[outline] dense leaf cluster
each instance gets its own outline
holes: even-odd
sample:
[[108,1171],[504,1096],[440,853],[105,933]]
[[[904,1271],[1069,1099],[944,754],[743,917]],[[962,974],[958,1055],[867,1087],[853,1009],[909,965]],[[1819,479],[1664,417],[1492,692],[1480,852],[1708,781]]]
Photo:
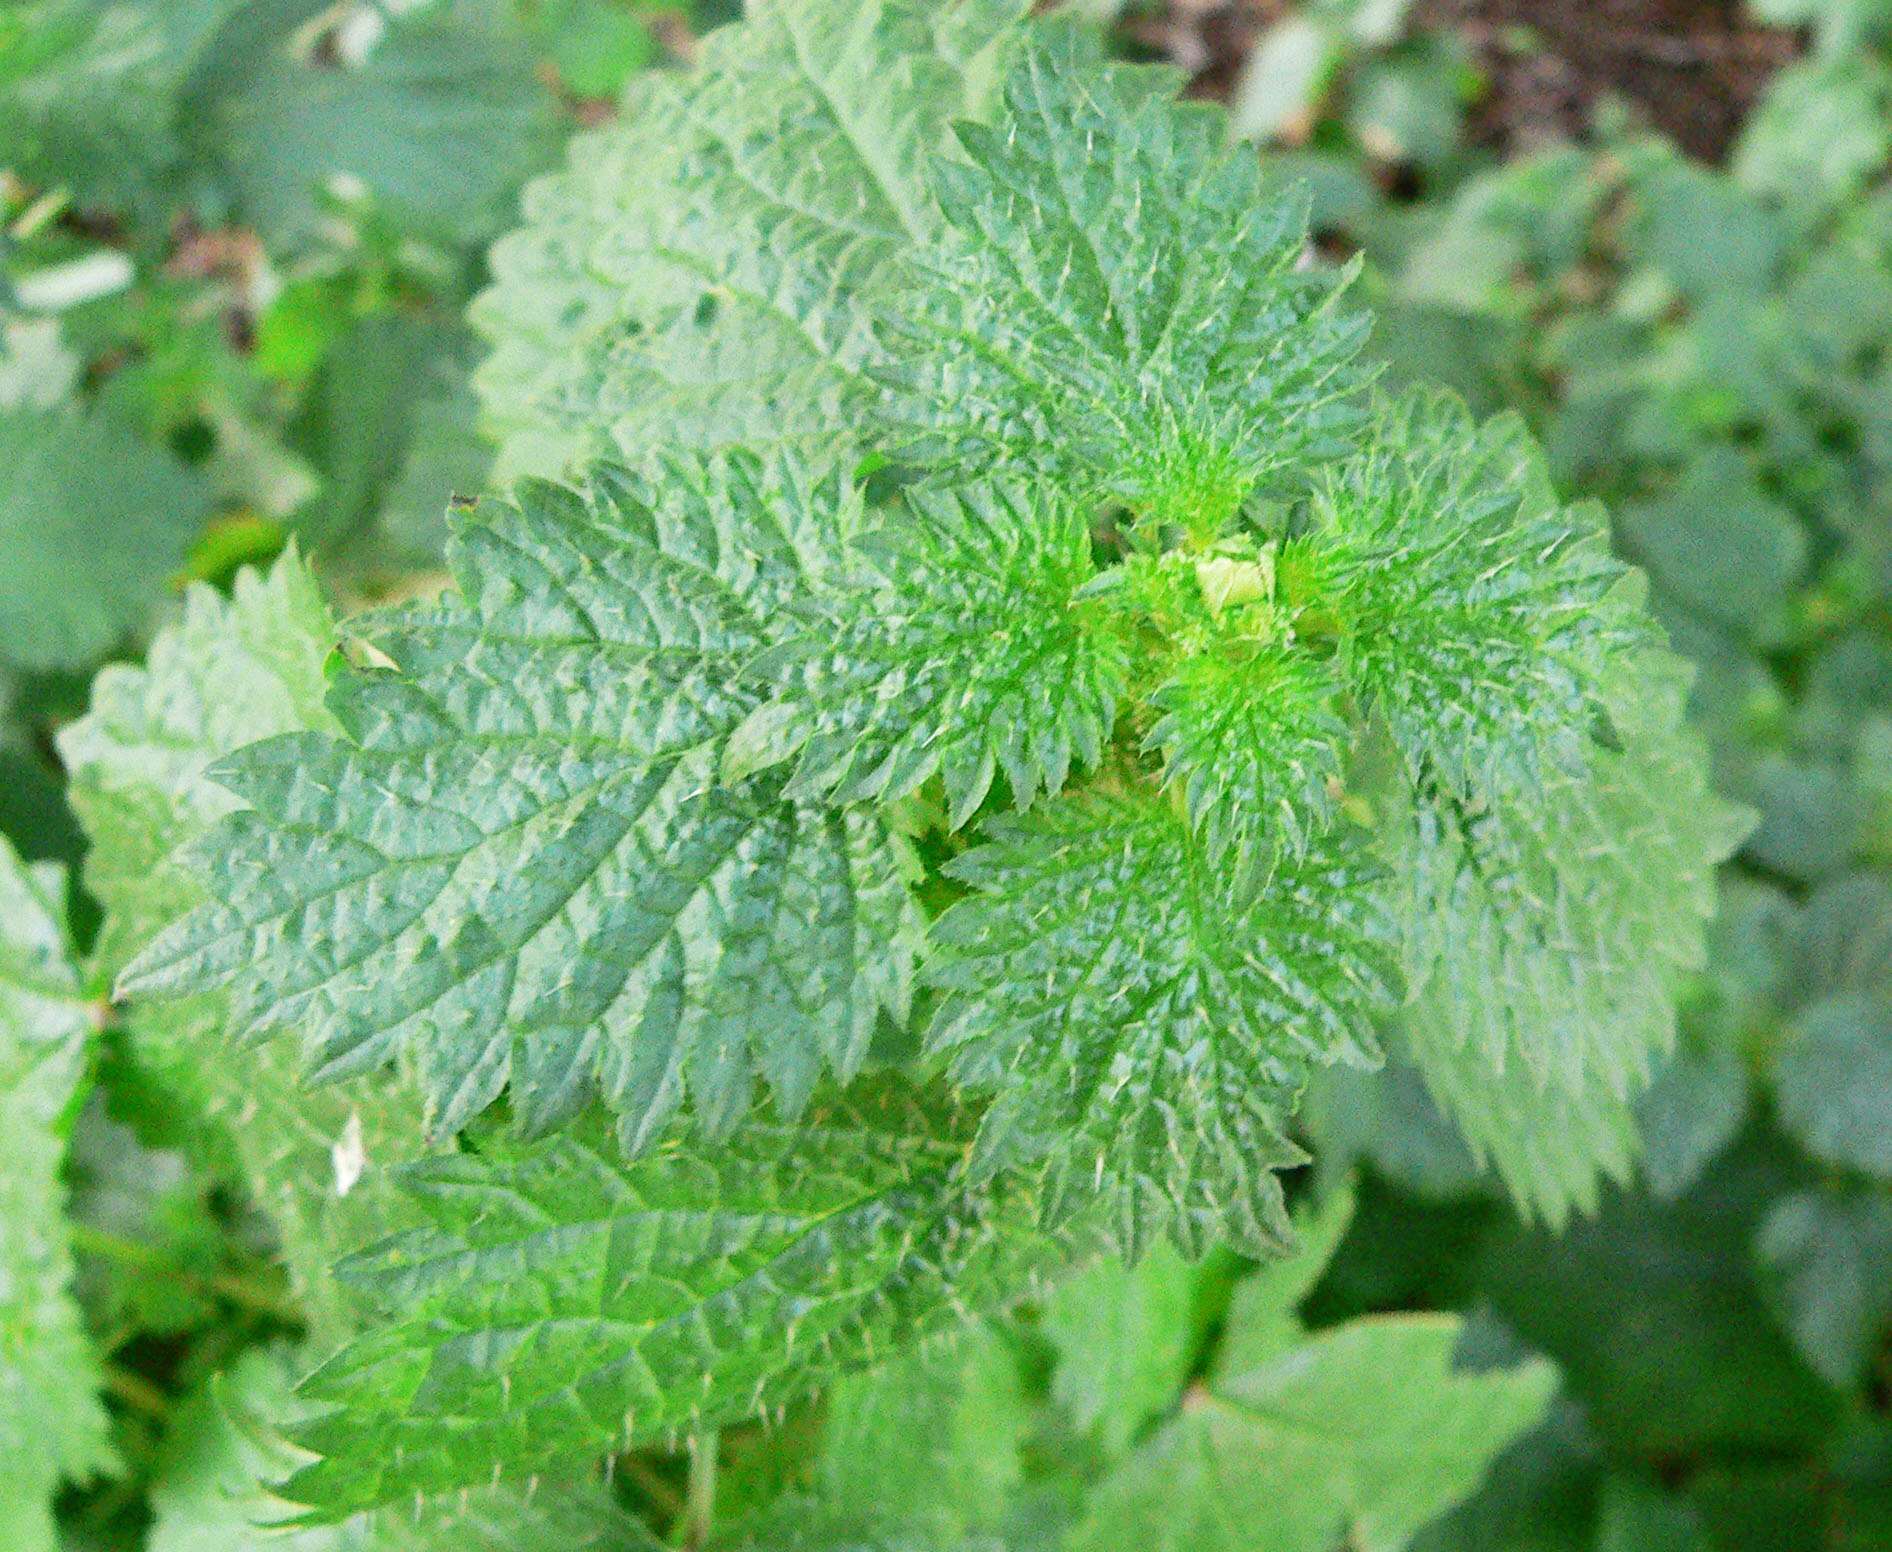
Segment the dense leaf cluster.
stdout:
[[[1271,115],[1250,80],[1229,117],[1021,0],[762,0],[649,74],[652,32],[609,0],[161,7],[45,0],[0,26],[0,121],[30,206],[0,353],[0,443],[18,443],[1,509],[0,652],[21,751],[50,724],[87,848],[83,893],[0,848],[0,1540],[199,1552],[689,1547],[766,1552],[1707,1546],[1868,1547],[1892,1519],[1881,1386],[1892,1319],[1885,798],[1887,271],[1874,20],[1829,7],[1723,174],[1634,136],[1480,172],[1427,104],[1443,45],[1342,6],[1284,23],[1256,78],[1314,38],[1329,96]],[[246,223],[288,284],[210,349],[154,277],[172,203]],[[137,303],[42,318],[95,228],[57,213],[65,198],[123,221]],[[621,108],[533,184],[470,317],[492,352],[478,372],[453,316],[560,118],[624,83]],[[65,682],[150,624],[179,565],[197,576],[136,665]],[[486,482],[473,395],[504,487],[440,523],[444,494]],[[1389,209],[1370,164],[1396,153],[1427,197]],[[1853,131],[1810,167],[1794,104]]]
[[[1159,1233],[1261,1249],[1285,1226],[1272,1169],[1297,1161],[1286,1121],[1312,1067],[1377,1059],[1373,1024],[1406,997],[1474,998],[1489,1033],[1445,1013],[1435,1084],[1547,1213],[1584,1199],[1622,1146],[1527,1173],[1534,1117],[1487,1118],[1508,1062],[1549,1107],[1623,1107],[1669,1038],[1673,976],[1696,961],[1708,873],[1734,836],[1693,772],[1661,652],[1590,512],[1559,507],[1519,434],[1424,397],[1384,404],[1345,395],[1362,327],[1338,321],[1332,287],[1297,276],[1294,207],[1260,201],[1253,160],[1215,151],[1213,119],[1059,29],[986,44],[1011,56],[991,109],[1004,134],[957,133],[965,158],[918,159],[902,183],[863,153],[878,101],[854,125],[818,90],[842,49],[878,46],[895,69],[910,38],[899,6],[879,26],[785,5],[756,25],[764,49],[778,31],[820,112],[809,131],[861,163],[849,203],[938,210],[935,245],[883,256],[884,277],[806,297],[813,318],[863,319],[861,449],[885,464],[866,484],[831,449],[675,450],[472,519],[450,555],[461,597],[377,625],[378,668],[349,674],[331,701],[345,736],[260,744],[218,771],[248,805],[208,839],[221,898],[154,944],[124,986],[149,995],[229,980],[240,1026],[294,1030],[330,1076],[406,1057],[440,1132],[457,1132],[506,1091],[527,1130],[551,1129],[600,1092],[634,1155],[686,1104],[714,1139],[741,1120],[758,1076],[792,1122],[823,1075],[852,1079],[881,1017],[919,1021],[961,1085],[992,1093],[972,1169],[1042,1168],[1050,1222],[1102,1211],[1133,1252]],[[812,269],[831,232],[756,170],[731,190],[699,192],[698,227],[762,222],[771,258]],[[770,354],[771,331],[708,290],[678,304],[699,341],[788,395],[804,368]],[[736,145],[754,102],[723,103],[714,63],[693,87]],[[920,899],[930,870],[962,896],[924,935]],[[1427,947],[1443,909],[1493,958]],[[1206,180],[1165,204],[1151,169],[1175,164]],[[633,335],[614,354],[627,393],[646,344]],[[1660,890],[1652,934],[1618,897]],[[1128,248],[1094,241],[1128,221]]]

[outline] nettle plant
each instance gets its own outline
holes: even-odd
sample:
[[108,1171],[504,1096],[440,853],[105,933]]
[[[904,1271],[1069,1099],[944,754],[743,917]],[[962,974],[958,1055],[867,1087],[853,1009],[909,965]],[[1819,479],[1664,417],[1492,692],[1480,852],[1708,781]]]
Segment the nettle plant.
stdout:
[[[1686,685],[1594,508],[1560,506],[1524,431],[1434,396],[1381,397],[1357,359],[1368,325],[1309,256],[1301,208],[1261,196],[1256,162],[1162,72],[1105,62],[1082,33],[1010,5],[777,0],[707,40],[692,73],[649,80],[624,123],[578,141],[568,171],[536,186],[475,317],[496,345],[482,382],[508,477],[539,472],[459,521],[444,596],[334,626],[293,556],[225,602],[201,595],[142,670],[111,670],[64,744],[108,916],[101,946],[139,1061],[213,1129],[274,1218],[325,1360],[303,1385],[286,1496],[323,1520],[581,1477],[602,1457],[783,1409],[843,1376],[1029,1296],[1084,1259],[1234,1252],[1270,1263],[1238,1291],[1210,1389],[1102,1491],[1080,1543],[1194,1545],[1174,1493],[1239,1479],[1284,1546],[1398,1545],[1543,1409],[1544,1366],[1455,1374],[1456,1320],[1378,1323],[1273,1369],[1344,1213],[1293,1258],[1280,1173],[1305,1162],[1292,1117],[1312,1075],[1398,1049],[1524,1208],[1556,1222],[1633,1164],[1635,1098],[1662,1051],[1740,818],[1715,800],[1680,716]],[[1381,1468],[1308,1458],[1294,1416],[1385,1446]]]

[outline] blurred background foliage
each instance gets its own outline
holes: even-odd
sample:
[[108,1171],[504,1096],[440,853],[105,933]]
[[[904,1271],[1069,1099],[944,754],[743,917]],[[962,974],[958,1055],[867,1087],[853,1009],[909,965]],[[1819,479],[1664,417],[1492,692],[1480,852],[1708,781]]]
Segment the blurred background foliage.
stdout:
[[[1493,1341],[1549,1354],[1565,1376],[1553,1420],[1511,1451],[1474,1499],[1418,1536],[1425,1551],[1892,1548],[1892,96],[1892,0],[1128,0],[1070,0],[1133,56],[1172,59],[1257,147],[1274,179],[1309,189],[1322,262],[1360,255],[1387,376],[1443,378],[1481,409],[1518,408],[1540,431],[1564,489],[1609,502],[1621,550],[1647,569],[1663,618],[1701,670],[1693,701],[1723,788],[1760,821],[1726,878],[1716,954],[1688,1003],[1683,1045],[1646,1100],[1641,1174],[1559,1237],[1516,1220],[1405,1066],[1327,1082],[1306,1113],[1323,1171],[1357,1173],[1359,1210],[1306,1308],[1316,1326],[1392,1307],[1465,1309]],[[528,178],[554,164],[568,135],[617,111],[643,71],[678,67],[735,0],[26,0],[0,12],[0,828],[28,858],[78,859],[51,741],[104,661],[137,655],[193,578],[219,584],[294,542],[345,608],[434,587],[448,501],[480,491],[491,462],[469,377],[480,353],[462,318]],[[139,1545],[155,1515],[164,1549],[249,1547],[202,1504],[232,1454],[263,1448],[235,1428],[247,1392],[282,1388],[281,1340],[295,1331],[257,1214],[115,1084],[109,1053],[69,1162],[86,1314],[108,1359],[119,1470],[66,1506],[74,1547]],[[1120,1455],[1191,1385],[1226,1305],[1229,1270],[1159,1256],[1135,1272],[1103,1272],[1005,1337],[1009,1434],[1046,1485]],[[792,1428],[765,1446],[732,1438],[729,1492],[763,1498],[819,1463]],[[997,1406],[974,1370],[952,1377],[952,1407]],[[681,1468],[659,1462],[639,1491],[661,1507]],[[234,1406],[219,1410],[202,1386],[229,1367]],[[1115,1350],[1101,1352],[1095,1310],[1116,1312]],[[1139,1411],[1100,1404],[1106,1386],[1141,1396]]]

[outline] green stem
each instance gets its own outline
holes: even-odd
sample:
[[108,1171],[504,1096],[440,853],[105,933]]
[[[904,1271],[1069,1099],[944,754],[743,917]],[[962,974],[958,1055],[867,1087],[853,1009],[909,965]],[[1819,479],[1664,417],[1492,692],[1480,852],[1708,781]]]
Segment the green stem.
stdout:
[[171,1408],[169,1398],[161,1389],[143,1377],[121,1367],[109,1364],[102,1366],[101,1377],[104,1390],[137,1411],[159,1420],[169,1419]]
[[693,1437],[690,1443],[687,1495],[681,1526],[681,1546],[689,1552],[695,1552],[707,1544],[713,1529],[719,1436],[712,1430]]
[[685,1507],[685,1501],[672,1484],[656,1472],[649,1463],[636,1453],[627,1453],[616,1458],[618,1467],[625,1475],[658,1509],[667,1523],[680,1526]]
[[302,1324],[305,1316],[298,1306],[281,1292],[247,1279],[222,1272],[200,1275],[174,1263],[159,1250],[79,1221],[68,1225],[72,1246],[78,1253],[98,1257],[132,1269],[168,1278],[203,1296],[217,1298],[287,1324]]

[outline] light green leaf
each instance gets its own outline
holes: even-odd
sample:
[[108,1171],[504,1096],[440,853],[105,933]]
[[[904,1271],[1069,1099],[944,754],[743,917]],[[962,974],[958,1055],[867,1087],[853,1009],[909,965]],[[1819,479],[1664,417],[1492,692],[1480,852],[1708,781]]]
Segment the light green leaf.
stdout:
[[964,158],[935,162],[931,181],[951,231],[940,245],[914,253],[909,288],[889,316],[890,422],[910,456],[961,475],[995,466],[1052,472],[1067,490],[1122,500],[1138,511],[1197,533],[1217,533],[1258,484],[1326,451],[1347,413],[1338,400],[1359,381],[1349,367],[1367,326],[1336,311],[1333,279],[1298,269],[1305,242],[1305,210],[1294,200],[1264,200],[1252,152],[1224,153],[1225,120],[1217,109],[1172,103],[1169,73],[1101,64],[1095,46],[1074,27],[1043,27],[1006,75],[1001,123],[958,126]]
[[10,166],[34,184],[70,187],[82,201],[132,207],[148,215],[170,189],[182,155],[177,94],[196,51],[241,0],[32,0],[9,6],[0,21],[0,138]]
[[13,1552],[56,1552],[51,1501],[63,1480],[83,1480],[113,1465],[99,1393],[101,1371],[70,1290],[73,1270],[60,1169],[95,1026],[66,934],[63,877],[52,869],[29,869],[0,836],[0,1542]]
[[1041,1316],[1042,1329],[1058,1353],[1051,1392],[1078,1427],[1092,1433],[1108,1456],[1121,1455],[1148,1423],[1172,1407],[1193,1364],[1203,1334],[1200,1321],[1201,1274],[1166,1241],[1159,1240],[1136,1264],[1108,1257],[1054,1289]]
[[290,1356],[277,1349],[252,1349],[209,1385],[188,1397],[173,1422],[151,1494],[154,1519],[146,1552],[554,1552],[658,1552],[661,1543],[615,1506],[602,1486],[546,1484],[530,1495],[507,1489],[473,1491],[453,1505],[405,1506],[382,1514],[357,1516],[341,1526],[294,1526],[295,1506],[276,1495],[268,1485],[293,1469],[299,1457],[280,1432],[308,1412],[292,1395]]
[[1226,1374],[1261,1368],[1299,1341],[1304,1332],[1297,1311],[1327,1271],[1353,1220],[1357,1200],[1350,1184],[1328,1192],[1325,1197],[1301,1207],[1294,1216],[1295,1242],[1284,1257],[1264,1263],[1235,1288],[1215,1359],[1218,1372]]
[[[208,897],[176,855],[235,809],[237,801],[206,774],[213,763],[254,738],[335,725],[322,708],[324,669],[336,631],[306,566],[292,552],[266,574],[245,571],[227,600],[201,585],[187,593],[180,622],[156,637],[145,667],[107,667],[94,683],[91,710],[59,735],[72,798],[91,840],[85,881],[106,910],[96,952],[107,975]],[[332,1335],[344,1322],[331,1274],[338,1247],[361,1244],[380,1230],[386,1205],[378,1168],[416,1146],[420,1105],[408,1082],[359,1083],[312,1093],[301,1088],[291,1048],[234,1049],[226,998],[212,993],[178,1000],[139,999],[126,1013],[131,1058],[183,1118],[193,1155],[236,1176],[275,1223],[294,1286],[317,1332]]]
[[621,122],[575,140],[566,169],[527,190],[525,225],[494,251],[495,286],[476,304],[472,318],[496,349],[478,377],[489,428],[500,438],[499,478],[558,473],[606,449],[639,458],[652,443],[709,447],[795,442],[848,465],[859,458],[872,390],[866,379],[868,299],[887,294],[890,264],[913,242],[931,240],[940,224],[921,172],[956,120],[981,117],[990,106],[996,61],[1014,36],[1023,0],[875,0],[839,7],[826,0],[757,0],[742,21],[707,36],[688,75],[646,74]]
[[1423,1524],[1472,1492],[1493,1456],[1542,1418],[1557,1383],[1554,1369],[1537,1359],[1509,1368],[1467,1373],[1454,1363],[1463,1323],[1447,1315],[1379,1316],[1253,1348],[1244,1338],[1240,1309],[1231,1313],[1230,1342],[1236,1352],[1253,1351],[1257,1361],[1225,1365],[1207,1385],[1186,1397],[1181,1414],[1100,1485],[1072,1542],[1075,1552],[1117,1552],[1125,1546],[1172,1552],[1321,1552],[1342,1544],[1369,1552],[1397,1552]]
[[1702,964],[1705,924],[1714,907],[1714,872],[1747,827],[1745,817],[1710,792],[1702,750],[1679,726],[1686,677],[1673,657],[1649,652],[1609,703],[1621,748],[1592,750],[1588,778],[1553,778],[1538,796],[1500,793],[1488,808],[1434,802],[1418,807],[1398,867],[1409,881],[1408,974],[1417,994],[1402,1019],[1412,1057],[1477,1154],[1494,1164],[1521,1205],[1554,1221],[1595,1203],[1600,1177],[1627,1178],[1636,1148],[1632,1102],[1675,1037],[1674,998],[1682,977]]
[[1733,169],[1743,185],[1759,194],[1797,202],[1834,203],[1858,194],[1883,167],[1892,149],[1892,129],[1888,129],[1888,106],[1892,104],[1892,70],[1881,56],[1863,51],[1839,57],[1798,61],[1780,73],[1743,129],[1734,151]]
[[953,1534],[943,1541],[923,1527],[881,1524],[871,1512],[849,1511],[816,1499],[795,1498],[782,1501],[753,1524],[742,1525],[712,1543],[713,1552],[1010,1552],[1005,1543],[989,1536]]
[[1338,1066],[1319,1072],[1311,1081],[1299,1118],[1309,1135],[1319,1177],[1326,1181],[1342,1177],[1359,1162],[1367,1162],[1382,1178],[1423,1199],[1441,1201],[1478,1194],[1486,1179],[1456,1125],[1434,1098],[1405,1048],[1404,1033],[1395,1025],[1386,1032],[1386,1062],[1376,1072]]
[[324,1458],[297,1474],[285,1491],[330,1515],[538,1471],[760,1412],[1021,1294],[1058,1251],[1032,1228],[1037,1211],[1017,1182],[975,1187],[963,1170],[974,1118],[931,1096],[880,1081],[812,1106],[792,1125],[759,1111],[713,1146],[673,1133],[641,1159],[625,1162],[598,1114],[536,1144],[483,1136],[480,1154],[429,1159],[403,1171],[418,1226],[391,1238],[346,1269],[380,1312],[371,1330],[310,1378],[306,1393],[331,1410],[298,1435]]
[[538,42],[546,49],[564,87],[575,96],[589,98],[615,96],[633,73],[658,59],[660,47],[646,20],[632,13],[632,8],[606,0],[553,0],[537,8],[533,24]]
[[584,492],[528,485],[519,503],[463,525],[451,558],[463,595],[384,617],[372,645],[397,667],[341,674],[331,701],[345,736],[295,735],[252,746],[214,773],[252,806],[227,818],[196,851],[218,898],[148,948],[125,982],[148,996],[230,985],[239,1030],[299,1030],[322,1078],[370,1071],[398,1055],[414,1063],[435,1130],[454,1133],[511,1086],[514,1111],[529,1130],[558,1124],[600,1088],[620,1115],[626,1147],[647,1146],[688,1095],[711,1128],[727,1128],[745,1111],[758,1072],[792,1114],[826,1067],[844,1077],[858,1069],[881,1011],[903,1015],[917,924],[903,850],[870,813],[825,811],[780,797],[778,780],[717,788],[718,744],[757,704],[740,671],[853,522],[847,492],[746,458],[654,465],[649,479],[602,470]]
[[1833,1385],[1847,1388],[1858,1382],[1882,1336],[1892,1327],[1892,1197],[1880,1192],[1798,1192],[1775,1201],[1757,1232],[1756,1245],[1764,1289],[1809,1364]]
[[[1163,681],[1149,697],[1153,718],[1143,747],[1164,757],[1164,780],[1178,796],[1211,854],[1239,868],[1262,867],[1280,849],[1299,856],[1332,824],[1354,731],[1341,714],[1343,689],[1331,667],[1306,651],[1284,620],[1271,569],[1272,551],[1263,549],[1254,561],[1221,554],[1194,562],[1202,602],[1192,611],[1186,593],[1155,602],[1154,620],[1168,623],[1172,649],[1161,670]],[[1235,579],[1250,596],[1239,601],[1227,595]]]
[[229,1246],[210,1199],[215,1177],[176,1149],[145,1147],[134,1130],[109,1116],[104,1103],[96,1099],[80,1113],[71,1138],[66,1172],[71,1188],[68,1216],[87,1233],[147,1247],[156,1252],[148,1263],[91,1255],[81,1260],[74,1289],[93,1330],[175,1336],[209,1324],[224,1314],[206,1294],[206,1283],[223,1269]]
[[68,400],[79,379],[80,363],[75,353],[66,346],[57,320],[14,316],[0,307],[0,411],[24,408],[51,410]]
[[1015,1349],[996,1328],[982,1324],[899,1357],[877,1369],[842,1379],[827,1398],[820,1456],[815,1466],[812,1497],[836,1510],[947,1546],[999,1522],[1023,1475],[1021,1448],[1035,1419]]
[[1798,1017],[1792,1038],[1780,1058],[1776,1072],[1777,1098],[1782,1126],[1819,1159],[1892,1180],[1892,1000],[1860,994],[1839,994],[1817,1003]]
[[1132,1252],[1167,1231],[1188,1254],[1224,1237],[1251,1251],[1278,1245],[1285,1227],[1275,1171],[1301,1160],[1282,1128],[1311,1066],[1375,1059],[1369,1013],[1390,996],[1375,879],[1364,856],[1341,841],[1301,862],[1283,861],[1259,888],[1214,863],[1175,812],[1152,797],[1091,794],[987,826],[991,843],[955,859],[947,871],[974,891],[938,921],[932,978],[943,993],[931,1043],[951,1053],[959,1081],[996,1092],[981,1138],[987,1162],[1043,1154],[1050,1160],[1053,1214],[1105,1192],[1119,1239]]
[[293,1294],[316,1341],[331,1341],[351,1327],[352,1315],[333,1276],[337,1257],[385,1232],[392,1204],[388,1167],[416,1153],[421,1144],[421,1105],[411,1080],[387,1075],[312,1091],[303,1084],[293,1047],[244,1047],[233,1041],[225,997],[213,995],[140,1001],[127,1012],[127,1037],[140,1078],[148,1080],[166,1108],[162,1123],[185,1136],[205,1163],[239,1184],[276,1232]]
[[208,494],[200,479],[164,451],[101,417],[68,412],[0,408],[0,468],[7,470],[0,506],[0,660],[27,670],[82,669],[121,643],[153,613],[208,513]]
[[[1405,1017],[1408,1044],[1431,1092],[1481,1166],[1495,1171],[1521,1212],[1561,1225],[1573,1211],[1593,1211],[1605,1180],[1627,1182],[1634,1170],[1638,1139],[1632,1099],[1598,1079],[1573,1087],[1535,1075],[1521,1058],[1497,1067],[1473,1045],[1456,1043],[1464,1015],[1423,998]],[[1505,1006],[1494,1001],[1489,1007],[1493,1018],[1510,1017]],[[1496,999],[1500,989],[1493,984],[1485,994]]]
[[1243,68],[1231,99],[1231,134],[1243,139],[1266,142],[1284,133],[1291,138],[1303,138],[1311,125],[1311,118],[1340,50],[1339,41],[1322,18],[1296,11],[1274,22],[1256,43]]
[[172,854],[238,807],[232,796],[205,775],[212,762],[247,743],[282,731],[333,727],[323,705],[325,664],[337,630],[306,565],[292,552],[265,574],[248,569],[238,576],[229,600],[200,584],[186,592],[181,619],[154,639],[144,666],[110,665],[94,680],[90,711],[60,732],[59,753],[70,775],[72,798],[92,841],[84,880],[108,912],[97,953],[107,974],[116,974],[146,942],[202,898],[200,889]]

